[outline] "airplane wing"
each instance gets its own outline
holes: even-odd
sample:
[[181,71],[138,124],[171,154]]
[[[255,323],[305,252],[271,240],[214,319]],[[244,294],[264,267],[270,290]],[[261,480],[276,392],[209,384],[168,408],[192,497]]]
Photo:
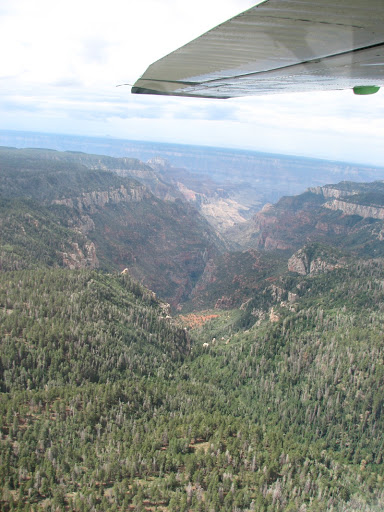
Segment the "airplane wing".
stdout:
[[215,98],[228,98],[251,95],[351,88],[358,94],[367,94],[375,92],[384,84],[384,0],[266,0],[216,27],[189,43],[152,64],[132,88],[132,93]]

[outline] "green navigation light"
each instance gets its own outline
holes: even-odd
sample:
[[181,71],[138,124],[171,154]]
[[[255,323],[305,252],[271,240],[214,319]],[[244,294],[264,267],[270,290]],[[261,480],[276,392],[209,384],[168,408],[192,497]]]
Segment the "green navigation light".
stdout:
[[357,86],[353,88],[353,90],[354,94],[359,95],[367,95],[374,94],[378,92],[380,88],[379,86]]

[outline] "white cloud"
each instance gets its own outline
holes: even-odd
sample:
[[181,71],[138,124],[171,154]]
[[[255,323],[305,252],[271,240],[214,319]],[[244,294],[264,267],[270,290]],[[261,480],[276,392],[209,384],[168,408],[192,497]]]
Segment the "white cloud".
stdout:
[[228,18],[252,6],[256,2],[248,0],[196,0],[192,3],[178,0],[140,0],[111,0],[104,2],[89,0],[68,0],[59,3],[48,0],[2,0],[0,23],[0,44],[3,49],[0,59],[0,77],[2,92],[0,99],[0,128],[24,129],[97,135],[110,135],[128,138],[239,147],[333,158],[365,160],[384,164],[383,138],[384,134],[384,93],[369,97],[357,97],[348,91],[249,98],[222,101],[159,97],[131,96],[129,86],[116,88],[117,84],[134,82],[145,70],[149,64]]
[[5,0],[4,7],[9,7],[9,12],[0,19],[0,42],[2,48],[9,48],[10,52],[2,52],[1,74],[5,75],[14,74],[16,70],[26,78],[37,83],[52,81],[75,74],[88,83],[114,84],[122,80],[134,81],[150,63],[231,16],[253,5],[252,0],[213,0],[209,1],[195,0],[193,4],[172,0],[143,0],[136,2],[129,0],[110,0],[106,2],[95,2],[91,0],[67,0],[63,2],[53,2],[49,0]]

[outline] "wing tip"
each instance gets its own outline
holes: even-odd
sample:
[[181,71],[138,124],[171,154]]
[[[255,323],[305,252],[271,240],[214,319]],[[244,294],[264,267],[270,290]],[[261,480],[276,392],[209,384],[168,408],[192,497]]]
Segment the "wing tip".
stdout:
[[354,94],[357,95],[369,95],[377,93],[380,89],[380,87],[378,86],[355,86],[353,89]]

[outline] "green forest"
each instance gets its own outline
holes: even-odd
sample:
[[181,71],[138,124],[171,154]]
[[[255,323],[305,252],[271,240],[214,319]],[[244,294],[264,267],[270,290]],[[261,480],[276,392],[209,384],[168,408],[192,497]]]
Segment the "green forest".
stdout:
[[250,326],[249,310],[220,311],[211,321],[188,332],[170,316],[166,305],[126,275],[107,275],[98,271],[46,269],[0,273],[1,341],[1,510],[61,510],[276,511],[381,510],[383,505],[383,415],[384,355],[382,333],[383,318],[384,272],[382,261],[361,263],[318,276],[291,277],[286,286],[300,288],[301,298],[292,307],[276,306],[276,322],[260,314]]
[[[225,245],[197,212],[179,202],[165,202],[146,192],[141,198],[133,193],[144,186],[103,170],[80,168],[73,153],[69,171],[64,157],[55,161],[35,151],[25,152],[23,168],[11,149],[3,149],[6,158],[0,179],[0,511],[97,512],[159,511],[166,512],[377,512],[384,510],[384,338],[384,259],[360,248],[366,245],[382,248],[381,221],[376,219],[374,230],[356,231],[356,245],[350,237],[347,251],[325,241],[301,245],[296,253],[286,250],[225,252]],[[176,299],[170,307],[168,297],[143,286],[133,275],[134,270]],[[108,199],[87,205],[88,197],[99,198],[98,192]],[[90,246],[102,257],[90,260]],[[124,185],[125,202],[115,195]],[[80,206],[68,206],[68,199],[75,199]]]

